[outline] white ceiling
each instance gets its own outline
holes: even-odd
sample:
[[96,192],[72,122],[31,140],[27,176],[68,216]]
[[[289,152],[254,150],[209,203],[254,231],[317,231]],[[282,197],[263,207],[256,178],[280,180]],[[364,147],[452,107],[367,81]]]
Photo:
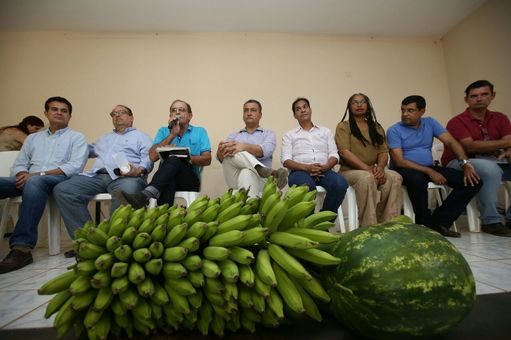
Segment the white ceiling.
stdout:
[[390,36],[441,37],[467,16],[483,4],[487,0],[0,0],[0,31],[85,31],[108,32],[277,32],[334,34],[368,36]]

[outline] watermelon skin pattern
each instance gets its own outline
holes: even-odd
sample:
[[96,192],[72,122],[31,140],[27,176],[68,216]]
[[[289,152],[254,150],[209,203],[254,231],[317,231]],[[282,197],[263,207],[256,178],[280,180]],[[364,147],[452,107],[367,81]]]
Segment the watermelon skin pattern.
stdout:
[[325,268],[322,279],[323,283],[332,299],[330,306],[333,314],[355,332],[369,338],[395,338],[428,337],[445,332],[454,327],[466,317],[474,305],[476,296],[475,283],[470,267],[459,251],[441,235],[424,227],[408,223],[387,222],[383,224],[358,229],[344,235],[331,251],[333,255],[339,257],[342,261],[338,266]]

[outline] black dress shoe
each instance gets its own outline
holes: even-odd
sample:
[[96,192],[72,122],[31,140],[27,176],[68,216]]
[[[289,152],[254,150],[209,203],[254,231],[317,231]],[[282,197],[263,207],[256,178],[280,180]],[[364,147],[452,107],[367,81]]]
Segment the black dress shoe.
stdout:
[[134,194],[127,193],[123,191],[118,191],[114,192],[115,197],[123,204],[130,204],[134,209],[138,209],[143,207],[147,205],[149,201],[149,197],[148,197],[141,192],[139,193],[132,193]]
[[448,228],[443,226],[439,226],[436,230],[438,232],[442,235],[446,237],[450,237],[459,238],[461,237],[461,234],[455,231],[453,231]]
[[24,252],[20,250],[16,249],[12,249],[9,253],[0,264],[0,274],[9,272],[20,269],[29,264],[30,264],[34,261],[30,252]]
[[64,254],[64,257],[67,258],[72,258],[76,257],[76,252],[74,250],[70,250],[68,252],[67,250]]
[[511,229],[507,228],[501,223],[494,223],[490,224],[482,224],[481,228],[483,232],[498,236],[505,237],[511,237]]

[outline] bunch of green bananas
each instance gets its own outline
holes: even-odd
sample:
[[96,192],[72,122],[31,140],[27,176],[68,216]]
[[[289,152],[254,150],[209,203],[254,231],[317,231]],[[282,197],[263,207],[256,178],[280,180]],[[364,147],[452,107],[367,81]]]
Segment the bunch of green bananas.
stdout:
[[170,332],[182,329],[197,330],[206,336],[210,331],[220,337],[227,330],[233,332],[241,328],[254,332],[257,324],[274,328],[284,321],[284,316],[299,317],[303,314],[321,322],[321,315],[315,301],[329,302],[330,298],[311,269],[315,266],[336,265],[341,261],[318,247],[338,240],[339,236],[328,232],[337,214],[326,211],[314,213],[316,191],[309,192],[307,186],[292,186],[283,196],[270,176],[265,186],[261,198],[247,198],[247,190],[241,189],[234,193],[230,190],[218,198],[199,197],[187,208],[164,205],[147,210],[143,208],[135,210],[130,206],[121,206],[106,220],[97,225],[90,222],[77,230],[73,246],[77,254],[77,263],[67,272],[49,281],[38,290],[39,294],[56,294],[47,305],[45,318],[55,314],[54,324],[60,338],[74,328],[77,335],[85,331],[90,339],[106,339],[109,333],[131,337],[135,332],[147,335],[159,331]]

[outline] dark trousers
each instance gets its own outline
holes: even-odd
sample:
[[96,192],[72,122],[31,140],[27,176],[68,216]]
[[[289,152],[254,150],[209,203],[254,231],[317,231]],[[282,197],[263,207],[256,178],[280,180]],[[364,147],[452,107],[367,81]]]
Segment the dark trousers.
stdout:
[[449,228],[460,215],[466,207],[466,206],[477,193],[482,185],[481,181],[476,186],[464,185],[464,176],[463,172],[450,168],[435,166],[430,167],[443,175],[447,181],[446,185],[453,189],[444,201],[442,205],[436,209],[432,214],[428,208],[428,184],[431,180],[427,175],[419,171],[403,168],[396,169],[401,175],[403,179],[403,183],[406,187],[412,204],[415,215],[415,223],[434,228],[439,226],[443,226]]
[[160,193],[158,200],[159,205],[167,203],[171,205],[173,204],[175,193],[177,191],[200,191],[200,180],[196,173],[192,170],[192,166],[188,164],[180,158],[171,156],[161,163],[159,169],[154,175],[150,184],[149,185],[158,189]]

